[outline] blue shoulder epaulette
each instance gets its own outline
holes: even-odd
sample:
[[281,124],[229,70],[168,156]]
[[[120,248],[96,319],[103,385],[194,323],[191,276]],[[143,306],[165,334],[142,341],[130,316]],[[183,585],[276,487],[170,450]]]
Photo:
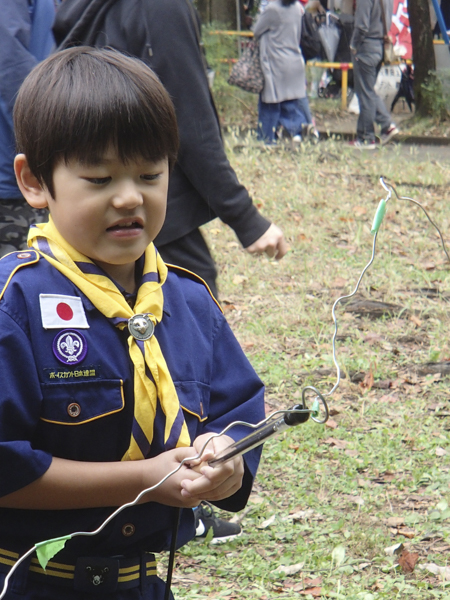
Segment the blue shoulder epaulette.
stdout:
[[205,286],[211,297],[218,307],[223,314],[223,310],[220,304],[214,296],[210,289],[205,280],[204,280],[199,276],[193,272],[180,266],[174,265],[170,263],[166,263],[166,266],[171,270],[181,275],[189,278],[193,280],[201,283]]
[[37,263],[40,257],[38,253],[32,249],[28,250],[13,252],[0,259],[0,301],[8,285],[16,271],[22,267]]

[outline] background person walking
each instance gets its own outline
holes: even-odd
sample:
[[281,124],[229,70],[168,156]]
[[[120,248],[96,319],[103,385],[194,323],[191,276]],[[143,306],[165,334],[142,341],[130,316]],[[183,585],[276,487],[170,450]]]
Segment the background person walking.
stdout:
[[264,87],[259,98],[258,133],[258,139],[264,140],[265,144],[273,144],[276,140],[276,132],[279,125],[283,126],[289,134],[293,137],[301,133],[303,124],[307,121],[302,103],[306,97],[306,87],[305,64],[300,47],[302,20],[304,10],[297,0],[270,0],[266,8],[260,15],[254,27],[254,33],[255,39],[259,40],[261,66],[264,76]]
[[384,7],[386,18],[386,27],[388,31],[392,22],[393,0],[357,0],[355,16],[355,24],[350,46],[353,59],[354,88],[358,98],[360,110],[357,125],[357,138],[350,144],[356,148],[376,149],[374,123],[381,125],[381,144],[387,144],[399,131],[395,124],[391,122],[391,116],[384,103],[374,90],[383,57],[383,47],[384,29],[382,15],[382,7]]

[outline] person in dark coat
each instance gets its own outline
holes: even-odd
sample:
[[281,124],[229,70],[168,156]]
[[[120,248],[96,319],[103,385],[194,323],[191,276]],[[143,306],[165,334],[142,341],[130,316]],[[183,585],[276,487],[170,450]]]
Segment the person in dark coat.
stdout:
[[54,29],[55,38],[60,49],[77,45],[108,46],[140,58],[155,71],[168,91],[175,105],[180,137],[180,150],[178,160],[171,176],[166,221],[155,243],[165,262],[176,264],[196,273],[206,281],[216,296],[217,269],[199,227],[218,217],[232,228],[243,247],[250,253],[265,253],[280,260],[288,250],[282,231],[259,213],[246,189],[239,181],[227,158],[223,147],[218,116],[208,84],[203,55],[200,45],[200,26],[197,14],[190,0],[75,0],[64,0],[57,12]]
[[17,186],[13,166],[15,153],[12,114],[15,97],[22,82],[35,65],[48,56],[54,45],[53,35],[51,29],[55,13],[54,0],[0,0],[0,174],[0,257],[13,251],[26,248],[29,225],[44,218],[43,212],[31,208],[26,202]]

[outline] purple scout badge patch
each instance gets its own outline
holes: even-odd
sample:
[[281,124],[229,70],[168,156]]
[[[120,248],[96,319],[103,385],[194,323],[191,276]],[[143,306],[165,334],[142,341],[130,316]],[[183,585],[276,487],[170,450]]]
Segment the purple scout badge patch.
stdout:
[[81,362],[85,358],[87,351],[87,343],[85,337],[80,332],[73,330],[63,330],[56,335],[53,341],[53,351],[56,358],[65,365],[75,365]]

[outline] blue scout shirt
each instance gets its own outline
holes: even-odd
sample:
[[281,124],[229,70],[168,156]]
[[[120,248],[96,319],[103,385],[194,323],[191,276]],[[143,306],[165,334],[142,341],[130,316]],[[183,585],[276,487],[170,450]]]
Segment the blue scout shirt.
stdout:
[[[126,333],[114,327],[70,281],[33,250],[9,254],[0,261],[0,292],[5,287],[0,303],[0,496],[8,494],[29,484],[44,474],[54,456],[80,461],[119,461],[128,448],[133,414],[133,368],[129,357]],[[217,432],[233,421],[242,420],[255,423],[264,418],[263,386],[247,360],[221,312],[203,285],[189,276],[178,274],[171,269],[164,287],[164,316],[155,333],[171,373],[192,439],[205,432]],[[95,537],[76,537],[68,541],[63,553],[72,556],[107,556],[136,554],[140,551],[157,552],[168,547],[172,525],[173,509],[157,503],[147,503],[124,510]],[[0,548],[22,554],[38,542],[80,531],[93,531],[113,512],[112,508],[48,511],[0,509]],[[75,306],[76,324],[85,316],[88,328],[64,326],[44,330],[40,300],[41,294],[68,296],[68,305]],[[260,456],[260,448],[245,454],[245,474],[242,488],[232,497],[218,503],[219,507],[234,511],[243,509],[250,492]],[[86,354],[74,352],[77,362],[69,366],[60,360],[58,347],[68,329],[73,343],[81,338]],[[178,542],[180,547],[194,536],[193,510],[182,510]],[[162,446],[161,413],[156,418],[152,455],[160,454]],[[228,433],[236,440],[248,434],[248,428],[236,427]],[[58,317],[70,323],[71,309]],[[7,571],[10,567],[0,562],[0,570]]]

